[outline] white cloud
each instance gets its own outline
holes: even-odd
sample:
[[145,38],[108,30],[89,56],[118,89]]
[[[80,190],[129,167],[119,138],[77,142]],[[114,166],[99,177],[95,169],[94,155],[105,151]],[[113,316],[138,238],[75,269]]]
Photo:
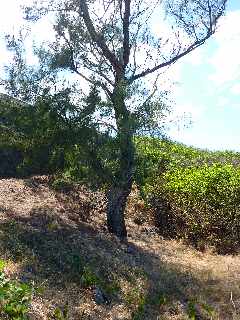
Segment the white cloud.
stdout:
[[240,17],[240,9],[235,11],[230,11],[226,16],[222,18],[217,32],[214,38],[217,45],[217,48],[214,53],[209,60],[209,62],[214,68],[214,72],[209,76],[209,80],[214,82],[217,86],[221,86],[227,84],[228,82],[235,81],[240,78],[240,59],[239,61],[240,53],[240,23],[239,25]]
[[11,29],[17,28],[15,27],[18,26],[19,22],[21,19],[20,9],[18,4],[14,0],[10,0],[1,5],[0,16],[0,28],[1,32],[9,32],[10,28]]
[[233,93],[235,95],[240,95],[240,83],[233,85],[231,89],[230,88],[231,93]]
[[[30,0],[7,0],[9,1],[0,4],[0,36],[1,34],[0,43],[1,60],[0,67],[0,73],[3,73],[3,66],[11,62],[11,54],[6,48],[6,43],[4,37],[7,34],[14,35],[18,35],[19,31],[23,29],[26,30],[22,33],[28,35],[26,38],[25,43],[27,54],[27,62],[30,64],[34,64],[38,63],[38,59],[34,55],[32,51],[32,45],[33,41],[40,43],[46,41],[50,41],[54,39],[54,34],[50,18],[43,18],[38,22],[34,24],[27,23],[23,18],[23,12],[21,6],[25,5],[29,5],[34,1]],[[27,30],[23,28],[27,26]],[[26,32],[29,28],[30,32]]]
[[21,7],[25,5],[29,5],[34,2],[32,1],[34,0],[9,0],[5,1],[1,1],[0,6],[0,30],[1,34],[7,32],[16,32],[22,24],[24,22]]
[[223,97],[219,97],[217,101],[217,102],[216,106],[221,109],[222,109],[229,105],[230,101],[229,98]]

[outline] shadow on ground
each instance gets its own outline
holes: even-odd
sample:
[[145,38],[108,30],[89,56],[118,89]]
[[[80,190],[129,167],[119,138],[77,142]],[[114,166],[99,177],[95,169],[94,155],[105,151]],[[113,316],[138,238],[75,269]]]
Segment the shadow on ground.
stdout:
[[[0,225],[0,257],[16,262],[19,266],[18,275],[22,281],[30,281],[34,280],[36,284],[44,287],[43,299],[48,305],[47,317],[39,319],[49,319],[53,306],[69,306],[69,319],[157,319],[157,317],[164,316],[160,319],[182,319],[189,313],[193,311],[196,315],[196,319],[210,319],[210,311],[200,305],[195,307],[194,301],[195,297],[199,297],[206,287],[206,283],[201,282],[186,270],[180,270],[179,266],[162,261],[161,257],[137,245],[133,241],[126,245],[120,244],[118,240],[106,233],[103,227],[101,232],[97,232],[95,226],[81,222],[74,226],[67,223],[47,207],[39,207],[31,210],[29,217],[21,217],[13,218],[12,213],[0,208],[6,218]],[[94,294],[96,287],[101,287],[107,297],[106,303],[96,307]],[[125,316],[120,317],[121,312]],[[34,319],[38,319],[37,314]]]

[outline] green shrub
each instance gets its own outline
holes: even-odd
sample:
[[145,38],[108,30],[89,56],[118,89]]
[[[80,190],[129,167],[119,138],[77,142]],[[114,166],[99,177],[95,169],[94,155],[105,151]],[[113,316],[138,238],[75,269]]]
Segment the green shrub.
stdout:
[[[8,145],[6,146],[0,143],[0,178],[5,178],[10,177],[17,176],[17,168],[21,163],[23,160],[23,154],[20,149],[15,146]],[[0,134],[0,138],[1,140],[1,136]]]
[[74,182],[73,182],[67,177],[63,175],[56,175],[55,177],[54,175],[50,183],[50,184],[52,188],[53,189],[57,191],[64,192],[64,191],[66,192],[72,190],[74,186]]
[[3,271],[4,265],[3,261],[0,261],[0,313],[1,319],[24,320],[28,319],[27,315],[33,292],[33,288],[27,284],[18,282],[18,281],[8,279],[5,275]]
[[204,165],[200,167],[175,168],[164,173],[145,186],[145,193],[155,213],[155,220],[162,234],[172,237],[184,238],[197,246],[201,246],[205,244],[214,245],[218,251],[225,252],[231,251],[239,247],[240,235],[240,169],[229,164],[214,164],[212,165]]
[[227,164],[231,164],[236,167],[240,167],[240,153],[229,151],[212,151],[195,148],[169,140],[162,140],[157,138],[137,137],[135,141],[137,156],[137,169],[135,175],[135,179],[138,185],[143,186],[150,181],[154,180],[156,175],[158,176],[161,173],[178,168],[201,167],[205,165],[210,165],[218,163],[223,165]]

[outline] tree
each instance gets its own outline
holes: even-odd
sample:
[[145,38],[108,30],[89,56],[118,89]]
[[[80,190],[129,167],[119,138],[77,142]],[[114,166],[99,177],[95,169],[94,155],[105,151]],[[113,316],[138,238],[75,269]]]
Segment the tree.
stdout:
[[[107,221],[109,231],[122,239],[127,238],[127,233],[124,220],[124,213],[126,202],[132,186],[135,167],[135,153],[133,139],[135,133],[140,131],[142,124],[155,109],[160,105],[151,99],[158,90],[159,73],[162,69],[171,65],[203,44],[215,33],[219,19],[224,14],[227,0],[154,0],[150,2],[145,0],[56,0],[54,1],[45,1],[40,6],[38,1],[30,7],[25,8],[26,19],[36,21],[43,16],[49,14],[54,18],[53,26],[56,36],[55,42],[51,43],[48,48],[49,66],[52,70],[67,70],[77,75],[98,89],[112,113],[114,120],[115,136],[118,146],[118,168],[115,172],[108,191]],[[159,36],[154,33],[151,27],[154,17],[162,20],[161,25],[164,33]],[[145,89],[146,79],[153,82],[153,91]],[[108,121],[106,127],[113,126]],[[150,75],[155,77],[153,81]]]

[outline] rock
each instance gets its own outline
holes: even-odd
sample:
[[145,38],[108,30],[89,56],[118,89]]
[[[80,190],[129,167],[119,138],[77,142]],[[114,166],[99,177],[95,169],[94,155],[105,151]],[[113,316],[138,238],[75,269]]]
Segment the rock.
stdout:
[[128,245],[126,251],[128,254],[134,254],[135,252],[135,250],[133,246]]
[[101,288],[97,287],[95,287],[94,298],[95,302],[98,304],[108,304],[110,303],[109,299],[106,295]]

